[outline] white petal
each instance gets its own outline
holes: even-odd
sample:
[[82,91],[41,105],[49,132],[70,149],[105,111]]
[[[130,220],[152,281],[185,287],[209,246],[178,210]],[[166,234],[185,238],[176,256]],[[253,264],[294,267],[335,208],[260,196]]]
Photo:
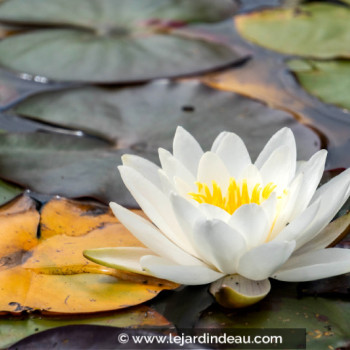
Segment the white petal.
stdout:
[[350,186],[350,176],[345,183],[345,181],[341,181],[335,189],[335,186],[330,186],[326,189],[315,203],[320,203],[320,208],[317,215],[310,226],[301,235],[296,238],[297,242],[296,249],[298,249],[312,239],[318,235],[327,225],[340,209],[347,199],[349,194],[348,193]]
[[169,258],[175,262],[180,264],[182,263],[188,265],[201,265],[200,261],[185,252],[162,234],[156,227],[146,220],[130,211],[115,203],[110,203],[110,207],[115,215],[126,228],[140,241],[157,255]]
[[311,199],[314,194],[323,174],[327,154],[327,150],[321,150],[315,154],[311,157],[309,161],[300,166],[298,172],[304,174],[303,178],[303,182],[301,186],[300,192],[298,196],[298,201],[296,206],[291,214],[291,220],[301,213],[309,204]]
[[348,213],[339,218],[338,218],[329,224],[313,239],[304,245],[299,249],[292,254],[297,255],[303,254],[309,252],[313,250],[318,250],[323,249],[327,247],[337,239],[338,237],[344,233],[349,232],[350,228],[350,213]]
[[268,219],[263,208],[259,205],[252,203],[254,204],[247,204],[240,207],[232,214],[231,218],[228,223],[232,227],[243,235],[248,243],[248,247],[253,247],[260,244],[264,242],[267,237],[270,228]]
[[159,148],[159,157],[161,164],[162,168],[167,175],[170,181],[173,182],[174,177],[178,177],[184,180],[185,182],[190,183],[195,183],[196,179],[188,169],[176,158],[169,152],[165,149]]
[[156,186],[159,187],[159,181],[158,170],[160,169],[157,165],[150,161],[144,158],[134,155],[126,154],[121,157],[123,158],[122,159],[123,165],[130,167],[134,169],[140,173],[148,180]]
[[210,283],[222,277],[223,274],[215,271],[205,266],[183,266],[174,264],[170,261],[166,259],[153,256],[143,256],[140,262],[141,266],[148,272],[154,276],[159,278],[168,280],[176,283],[188,285],[198,285]]
[[318,214],[320,208],[320,204],[318,201],[309,207],[300,215],[295,219],[278,234],[274,239],[274,241],[287,241],[296,240],[297,237],[302,236],[304,232],[306,232],[313,222]]
[[204,221],[206,217],[204,213],[186,199],[178,195],[172,194],[170,198],[171,203],[178,222],[183,232],[191,244],[195,251],[195,246],[193,241],[193,237],[192,235],[195,222],[200,219]]
[[211,148],[211,152],[217,153],[216,152],[220,146],[222,142],[228,133],[227,131],[224,131],[220,133],[219,134],[215,139],[213,143]]
[[203,203],[198,205],[198,209],[202,211],[206,216],[209,219],[218,219],[225,222],[229,221],[230,217],[231,217],[229,213],[222,209],[216,206],[209,204]]
[[333,178],[325,184],[318,188],[316,192],[311,201],[311,203],[315,202],[327,192],[328,194],[336,191],[345,183],[349,183],[350,179],[350,168]]
[[177,193],[186,198],[190,199],[193,198],[189,196],[189,193],[197,193],[197,187],[195,183],[190,184],[186,182],[180,178],[176,177],[174,177],[174,186],[176,190],[175,193],[177,192]]
[[[280,147],[286,145],[289,149],[291,153],[290,157],[296,161],[296,147],[295,140],[294,136],[292,132],[289,128],[283,128],[275,133],[270,139],[267,143],[264,148],[259,155],[255,163],[258,168],[261,168],[275,150]],[[292,168],[293,177],[295,172],[295,167],[294,170]],[[293,164],[296,168],[296,163]]]
[[226,133],[217,148],[215,152],[224,162],[231,176],[237,179],[245,168],[251,163],[250,157],[246,147],[244,143],[240,137],[233,133]]
[[150,182],[135,170],[126,166],[119,166],[119,170],[124,183],[142,209],[154,224],[172,241],[180,247],[188,251],[188,243],[183,234],[175,217],[168,197]]
[[243,255],[240,260],[237,269],[239,274],[247,278],[254,280],[261,280],[269,277],[279,268],[283,265],[290,256],[295,246],[295,241],[290,242],[269,242],[252,249]]
[[196,176],[199,162],[200,159],[203,154],[202,148],[192,135],[183,128],[178,125],[175,135],[173,143],[173,151],[174,157],[178,159],[194,176]]
[[219,220],[215,219],[213,220],[198,220],[194,227],[193,237],[197,248],[200,252],[200,254],[205,260],[209,260],[216,268],[226,274],[231,274],[236,273],[238,259],[246,251],[246,242],[242,235],[225,223]]
[[275,192],[273,192],[269,197],[269,198],[259,205],[263,208],[268,219],[269,225],[269,227],[271,227],[274,221],[276,215],[277,203],[277,196]]
[[295,173],[295,161],[292,156],[293,156],[288,146],[281,146],[275,150],[265,162],[260,169],[260,172],[263,182],[265,185],[271,182],[277,185],[277,190],[283,191],[289,184]]
[[270,239],[274,238],[278,233],[280,233],[283,228],[292,221],[291,216],[296,205],[299,199],[301,186],[302,186],[303,174],[299,174],[293,181],[288,190],[288,193],[281,198],[280,201],[281,209],[280,207],[279,213],[276,219],[275,224],[272,231],[270,235]]
[[213,180],[216,181],[220,188],[225,192],[228,187],[229,183],[230,176],[228,171],[225,165],[219,156],[212,152],[206,152],[202,157],[199,163],[197,181],[205,183],[211,185]]
[[139,247],[118,247],[116,248],[104,248],[92,249],[84,251],[84,256],[96,263],[105,266],[137,273],[142,274],[151,275],[143,270],[140,264],[140,260],[142,256],[153,254],[153,253],[150,249]]
[[273,278],[284,281],[296,282],[303,281],[310,281],[334,276],[350,272],[350,249],[330,248],[311,252],[291,258],[278,272],[273,275]]
[[307,162],[308,161],[302,160],[298,160],[296,166],[296,174],[300,173],[300,171],[304,166]]
[[167,196],[171,195],[169,194],[176,191],[176,187],[175,186],[169,179],[167,175],[163,169],[159,169],[158,172],[158,178],[159,178],[158,182],[160,182],[161,186],[160,186],[163,192],[166,196]]
[[262,184],[263,182],[260,172],[256,166],[252,164],[249,164],[243,171],[240,176],[239,180],[246,180],[248,187],[249,193],[251,196],[252,191],[256,184]]

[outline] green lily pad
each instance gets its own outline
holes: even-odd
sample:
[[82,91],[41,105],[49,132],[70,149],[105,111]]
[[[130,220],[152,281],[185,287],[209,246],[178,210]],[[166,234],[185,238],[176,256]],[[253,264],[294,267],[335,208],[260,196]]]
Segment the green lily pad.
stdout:
[[186,0],[147,0],[141,2],[137,0],[79,0],[74,2],[67,0],[11,0],[0,4],[0,22],[20,25],[27,24],[44,27],[40,30],[34,30],[8,37],[0,42],[0,63],[8,69],[46,77],[60,81],[77,81],[110,83],[115,82],[143,81],[160,77],[170,77],[195,73],[225,66],[242,58],[230,48],[211,37],[189,35],[181,32],[181,28],[193,23],[202,22],[214,22],[227,18],[233,14],[236,7],[234,3],[228,0],[218,0],[214,2],[207,0],[190,1]]
[[0,21],[13,24],[21,23],[26,24],[63,25],[68,25],[87,28],[98,29],[105,26],[114,27],[122,25],[133,26],[135,22],[141,23],[150,19],[155,19],[170,20],[188,22],[214,22],[222,20],[233,14],[236,9],[237,4],[230,0],[217,0],[214,5],[211,0],[199,0],[195,1],[183,0],[144,0],[141,2],[137,0],[75,0],[73,3],[69,0],[12,0],[2,3],[0,9]]
[[8,202],[23,192],[23,190],[18,187],[8,183],[1,180],[0,181],[0,205],[4,204]]
[[57,83],[46,84],[48,79],[35,77],[27,75],[22,76],[22,78],[0,68],[0,111],[6,110],[11,107],[15,104],[27,97],[35,94],[39,92],[53,90],[58,90],[67,87],[71,84]]
[[0,349],[7,348],[20,340],[33,334],[37,334],[43,331],[54,328],[71,325],[93,325],[119,327],[144,327],[166,327],[170,326],[169,322],[162,316],[153,310],[145,306],[139,306],[116,312],[99,314],[88,317],[84,317],[77,315],[68,317],[60,316],[55,317],[37,316],[33,315],[23,319],[18,318],[0,319]]
[[[0,206],[10,201],[22,193],[23,191],[22,189],[14,185],[4,181],[0,180]],[[2,134],[4,130],[0,130],[0,134]]]
[[216,304],[203,313],[201,318],[195,327],[200,328],[259,328],[305,328],[307,333],[307,349],[332,349],[346,347],[349,341],[349,332],[348,327],[350,320],[350,306],[349,302],[335,299],[331,299],[308,297],[297,298],[296,288],[297,284],[289,283],[274,282],[272,286],[272,291],[266,298],[254,306],[241,310],[227,310],[219,308]]
[[279,9],[262,11],[236,17],[236,21],[237,29],[244,38],[264,47],[286,54],[298,55],[319,58],[350,57],[350,37],[349,33],[350,11],[349,7],[322,3],[312,3],[291,9]]
[[322,100],[323,102],[336,105],[336,106],[350,110],[350,100],[347,92],[350,90],[350,62],[346,61],[327,61],[305,60],[291,60],[287,64],[295,74],[298,80],[304,89],[311,94]]
[[129,153],[137,154],[158,163],[158,148],[162,147],[171,150],[174,133],[178,125],[182,125],[197,138],[205,150],[209,149],[216,136],[223,130],[233,131],[242,136],[253,158],[257,156],[270,136],[285,125],[291,127],[296,135],[300,159],[306,159],[320,148],[320,141],[316,133],[295,121],[293,117],[286,112],[275,110],[255,101],[232,93],[217,91],[195,82],[188,81],[181,83],[154,83],[138,87],[118,89],[106,89],[91,87],[38,95],[28,99],[16,107],[16,112],[44,122],[75,130],[80,130],[95,137],[77,137],[65,135],[36,133],[0,135],[0,177],[8,179],[41,193],[58,194],[68,197],[90,196],[106,202],[113,200],[128,206],[136,205],[120,179],[117,169],[122,154]]
[[0,167],[2,166],[1,176],[40,193],[53,194],[59,194],[70,197],[77,197],[88,196],[107,201],[111,197],[123,199],[127,195],[126,190],[116,183],[117,166],[120,161],[122,153],[118,151],[114,152],[106,147],[105,143],[94,139],[44,133],[30,133],[26,134],[10,134],[0,135],[1,151]]
[[[175,329],[121,329],[105,326],[83,325],[76,326],[72,325],[49,330],[43,332],[39,334],[30,336],[15,344],[9,350],[53,349],[68,350],[86,349],[95,350],[133,349],[156,350],[154,343],[145,341],[141,344],[136,345],[132,340],[138,337],[149,339],[159,337],[167,344],[174,343],[171,347],[172,350],[179,349],[195,349],[192,344],[184,344],[180,345],[175,343],[169,336],[170,330],[174,335]],[[164,348],[169,348],[169,344],[165,347]]]
[[140,87],[128,88],[101,88],[91,87],[74,89],[57,92],[49,92],[34,96],[15,106],[14,112],[22,116],[53,125],[81,131],[104,139],[118,148],[130,148],[136,151],[157,153],[159,147],[171,149],[173,136],[177,126],[181,125],[191,132],[199,141],[204,149],[209,149],[215,137],[223,130],[234,131],[244,139],[253,158],[257,156],[270,135],[284,126],[289,126],[295,131],[299,147],[298,154],[300,159],[306,159],[320,147],[319,138],[314,132],[298,123],[286,112],[275,110],[255,101],[233,93],[220,91],[209,88],[195,81],[188,81],[180,83],[152,83]]

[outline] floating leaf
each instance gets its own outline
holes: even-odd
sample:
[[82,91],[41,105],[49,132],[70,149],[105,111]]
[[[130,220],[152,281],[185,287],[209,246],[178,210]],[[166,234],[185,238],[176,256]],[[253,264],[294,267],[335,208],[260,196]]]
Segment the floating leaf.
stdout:
[[6,38],[0,42],[0,63],[11,70],[44,76],[55,80],[99,82],[110,82],[144,81],[160,77],[168,77],[191,74],[225,66],[242,58],[231,49],[213,38],[195,37],[182,34],[181,28],[195,22],[214,22],[227,18],[235,12],[235,4],[228,0],[198,0],[194,2],[186,0],[147,0],[141,2],[137,0],[80,0],[72,2],[67,0],[13,0],[0,4],[0,22],[12,24],[28,24],[45,27],[40,30],[31,31]]
[[243,37],[261,46],[287,54],[298,55],[320,58],[350,57],[350,40],[349,31],[350,9],[344,6],[338,6],[330,4],[320,3],[313,3],[290,9],[277,9],[262,11],[236,17],[236,23],[238,30]]
[[300,0],[262,0],[258,1],[254,0],[240,0],[241,6],[239,10],[241,12],[246,12],[263,8],[276,7],[282,7],[280,6],[287,7],[294,7],[302,1]]
[[307,336],[307,349],[333,349],[345,347],[347,346],[349,339],[348,325],[350,321],[349,317],[350,313],[350,305],[347,301],[335,300],[329,300],[322,298],[305,297],[298,299],[296,291],[296,284],[292,283],[273,282],[270,294],[258,304],[243,310],[227,310],[219,308],[216,304],[203,313],[201,318],[195,327],[202,328],[256,328],[260,329],[265,328],[306,328]]
[[117,173],[117,168],[122,154],[129,153],[138,154],[158,163],[157,151],[160,146],[171,150],[174,131],[178,125],[182,125],[198,139],[204,149],[208,150],[217,134],[223,130],[233,131],[242,136],[253,158],[257,156],[269,137],[283,126],[290,126],[296,134],[299,157],[304,160],[320,148],[320,140],[314,132],[296,121],[286,112],[271,109],[260,103],[235,94],[214,90],[194,81],[179,83],[153,83],[139,87],[118,89],[106,89],[91,87],[34,96],[16,107],[16,112],[37,120],[67,128],[78,130],[103,138],[114,145],[113,150],[105,143],[94,138],[83,138],[46,134],[16,134],[0,135],[0,176],[42,193],[57,194],[71,197],[90,196],[106,202],[113,200],[128,206],[136,206]]
[[[268,52],[258,48],[254,48],[254,58],[240,69],[233,69],[220,73],[212,74],[200,79],[206,84],[214,88],[226,91],[230,91],[254,98],[264,102],[270,106],[284,110],[292,114],[302,123],[309,126],[318,133],[322,140],[322,148],[327,148],[328,152],[327,163],[327,169],[342,168],[346,168],[350,166],[350,152],[349,154],[350,140],[349,136],[350,130],[349,115],[341,110],[324,104],[307,94],[300,87],[288,73],[286,65],[281,55],[273,52]],[[241,43],[246,50],[251,47],[246,43]],[[308,157],[300,156],[302,160]],[[301,139],[296,142],[303,142]]]
[[[71,237],[84,236],[88,232],[103,228],[110,224],[115,224],[116,222],[114,215],[111,215],[110,210],[104,205],[96,203],[86,202],[75,202],[59,198],[51,200],[48,204],[43,207],[42,211],[41,222],[40,220],[41,227],[40,236],[45,239],[54,236],[63,234]],[[121,226],[118,231],[124,231]]]
[[43,193],[64,195],[72,197],[90,196],[107,201],[113,198],[120,198],[122,202],[127,202],[129,197],[127,191],[116,183],[117,173],[117,167],[122,153],[118,151],[112,152],[103,142],[90,138],[79,138],[70,136],[54,135],[43,133],[31,134],[9,134],[3,135],[0,164],[2,171],[2,177],[10,179],[25,187],[29,186],[32,190]]
[[158,313],[146,306],[139,306],[115,312],[95,315],[88,317],[70,315],[69,318],[61,316],[56,316],[49,317],[32,315],[26,318],[0,319],[0,349],[7,348],[20,340],[33,334],[37,334],[48,329],[70,325],[94,325],[120,327],[144,327],[167,327],[171,326],[167,320]]
[[4,205],[3,204],[8,202],[18,195],[23,192],[21,189],[15,186],[0,180],[0,205]]
[[[161,330],[129,329],[118,329],[111,327],[101,326],[83,325],[81,326],[67,326],[52,330],[48,330],[37,335],[33,335],[14,345],[8,350],[14,350],[21,349],[25,350],[40,349],[49,349],[56,348],[62,350],[91,349],[95,350],[106,349],[104,350],[125,349],[136,349],[135,347],[131,348],[132,344],[132,337],[152,337],[161,336],[167,345],[171,342],[169,335],[169,330],[165,329]],[[173,337],[172,342],[171,349],[198,349],[198,346],[194,344],[175,344]],[[155,350],[155,345],[151,342],[142,345],[142,349]],[[131,340],[126,343],[121,341],[126,338]],[[122,338],[117,337],[122,334]]]
[[[83,249],[103,247],[107,245],[118,246],[142,246],[106,209],[102,210],[100,205],[87,204],[59,199],[54,199],[45,206],[40,218],[32,200],[27,197],[22,197],[13,203],[6,206],[0,213],[1,218],[0,223],[2,235],[0,246],[1,263],[0,270],[0,311],[5,312],[19,313],[23,311],[40,310],[45,312],[66,313],[85,313],[118,309],[139,304],[156,296],[162,290],[176,287],[176,285],[152,278],[144,278],[137,275],[121,273],[116,270],[105,268],[85,260],[82,254]],[[70,226],[69,221],[61,219],[66,212],[78,222],[83,225],[77,230]],[[37,237],[39,218],[43,236]],[[96,224],[100,218],[100,225]],[[52,231],[57,227],[57,232]]]
[[311,94],[322,100],[323,102],[333,104],[338,106],[350,110],[350,102],[348,94],[350,87],[350,81],[349,77],[350,73],[350,62],[346,61],[326,61],[304,60],[293,60],[288,62],[289,68],[295,73],[300,84]]
[[[6,38],[7,37],[18,33],[19,31],[24,30],[26,29],[22,28],[19,28],[15,26],[12,26],[0,25],[0,39]],[[0,0],[0,2],[1,4],[1,1],[5,1],[4,0]]]
[[[59,25],[98,29],[107,25],[113,28],[122,25],[127,25],[129,21],[141,23],[150,19],[157,19],[190,22],[214,22],[222,20],[233,14],[236,6],[231,0],[219,0],[214,4],[209,0],[198,0],[194,2],[186,0],[143,0],[141,4],[138,0],[103,0],[96,2],[96,0],[75,0],[74,6],[70,0],[10,0],[1,5],[0,10],[0,21],[15,24],[22,23],[26,24]],[[70,11],[73,9],[79,9],[79,15]]]
[[6,110],[25,98],[32,95],[42,91],[46,91],[50,90],[61,89],[68,86],[70,84],[58,83],[52,83],[48,84],[48,82],[46,78],[36,76],[32,76],[28,74],[15,75],[15,74],[8,72],[3,69],[0,69],[0,111]]
[[174,130],[178,125],[182,125],[194,135],[205,149],[209,149],[215,136],[223,130],[234,131],[243,137],[247,144],[253,158],[257,156],[269,136],[283,126],[290,126],[297,134],[300,156],[311,154],[316,148],[312,143],[318,140],[312,132],[296,123],[287,113],[270,109],[259,103],[235,94],[216,91],[202,85],[195,81],[188,81],[181,83],[153,83],[141,87],[116,89],[106,89],[93,87],[45,93],[31,97],[16,106],[14,112],[26,117],[71,129],[80,130],[107,140],[115,144],[119,148],[125,148],[129,147],[135,150],[157,152],[159,147],[171,149]]
[[5,27],[0,26],[0,39],[2,39],[8,35],[8,32],[5,28]]

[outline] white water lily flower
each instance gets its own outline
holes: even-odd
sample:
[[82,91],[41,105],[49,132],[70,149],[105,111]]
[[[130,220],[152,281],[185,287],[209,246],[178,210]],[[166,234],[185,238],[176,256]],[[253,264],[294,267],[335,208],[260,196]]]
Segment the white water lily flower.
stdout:
[[253,164],[246,148],[240,137],[233,133],[223,132],[216,138],[210,151],[204,153],[197,141],[183,127],[178,127],[174,139],[173,154],[163,149],[159,150],[161,168],[145,159],[132,155],[123,155],[123,165],[119,169],[124,183],[153,224],[115,203],[110,204],[114,214],[127,229],[147,247],[106,248],[86,251],[85,255],[90,259],[101,264],[188,285],[208,284],[225,276],[235,274],[249,281],[262,281],[270,277],[284,281],[308,281],[350,272],[350,250],[335,248],[324,249],[337,238],[324,229],[350,195],[350,168],[317,189],[324,170],[326,151],[321,149],[307,161],[297,165],[295,139],[290,129],[284,128],[272,136]]

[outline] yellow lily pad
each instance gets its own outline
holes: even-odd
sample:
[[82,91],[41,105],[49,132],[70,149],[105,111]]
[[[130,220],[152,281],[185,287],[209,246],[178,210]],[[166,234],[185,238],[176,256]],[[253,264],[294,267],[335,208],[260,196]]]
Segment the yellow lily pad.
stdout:
[[[0,243],[1,264],[0,269],[0,311],[16,313],[24,311],[40,310],[44,313],[86,313],[119,309],[139,304],[156,296],[161,290],[173,288],[178,285],[164,281],[102,267],[89,261],[83,257],[82,250],[107,246],[143,246],[114,217],[108,208],[94,203],[84,203],[58,198],[54,199],[45,205],[40,216],[33,201],[24,195],[15,201],[0,209],[0,226],[3,237]],[[37,237],[38,228],[41,228],[41,235]]]

